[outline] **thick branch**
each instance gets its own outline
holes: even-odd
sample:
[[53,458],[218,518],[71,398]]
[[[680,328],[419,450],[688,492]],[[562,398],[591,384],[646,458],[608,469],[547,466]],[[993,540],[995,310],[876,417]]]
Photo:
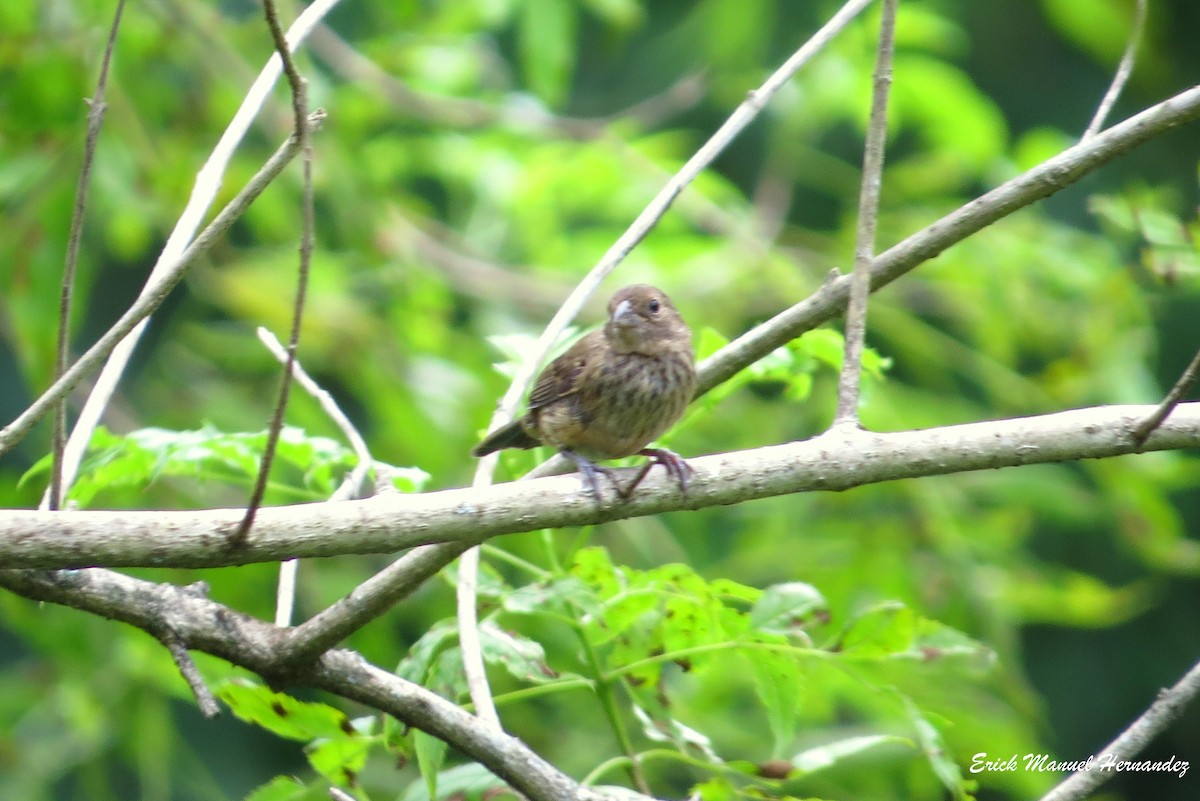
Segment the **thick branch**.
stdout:
[[533,801],[600,798],[548,764],[515,738],[483,728],[473,716],[434,693],[371,665],[354,652],[330,651],[312,665],[295,673],[279,675],[276,648],[284,631],[178,587],[147,582],[102,569],[53,572],[0,570],[0,585],[31,599],[67,605],[123,622],[151,632],[169,631],[190,649],[205,651],[272,679],[321,689],[367,704],[447,742],[484,765]]
[[473,544],[494,536],[549,527],[585,525],[676,510],[701,508],[804,491],[837,490],[890,480],[1028,464],[1108,457],[1136,452],[1200,446],[1200,403],[1181,404],[1143,446],[1136,445],[1131,432],[1154,408],[1150,406],[1098,407],[1039,416],[896,433],[832,432],[807,441],[689,459],[695,471],[686,497],[656,469],[628,502],[612,496],[599,503],[571,475],[472,489],[457,489],[414,495],[387,493],[366,500],[263,508],[253,536],[239,548],[228,545],[228,535],[241,519],[237,509],[174,512],[96,511],[62,513],[14,510],[0,514],[0,567],[165,566],[206,567],[344,554],[387,553],[422,544],[442,542]]

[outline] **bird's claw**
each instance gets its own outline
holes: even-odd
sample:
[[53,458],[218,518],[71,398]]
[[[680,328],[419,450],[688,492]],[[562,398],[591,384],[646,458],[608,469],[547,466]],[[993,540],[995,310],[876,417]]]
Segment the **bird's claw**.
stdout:
[[585,488],[599,501],[603,499],[599,484],[598,476],[602,474],[608,478],[621,497],[625,497],[619,482],[614,471],[607,467],[597,465],[588,459],[578,454],[568,450],[562,450],[563,454],[574,462],[581,476],[581,480]]
[[628,487],[623,490],[618,487],[618,492],[623,499],[628,499],[655,463],[662,464],[670,476],[678,482],[681,492],[686,494],[688,486],[688,476],[693,470],[684,459],[674,452],[664,448],[645,448],[638,453],[650,457],[631,482]]
[[686,494],[688,487],[688,477],[693,471],[689,464],[681,457],[672,451],[662,448],[649,448],[639,451],[639,455],[649,456],[648,461],[641,467],[628,486],[623,487],[615,471],[610,468],[598,465],[583,456],[568,450],[562,450],[563,454],[574,462],[581,476],[581,480],[585,487],[599,501],[603,499],[599,484],[598,476],[602,474],[610,481],[621,499],[628,500],[654,464],[662,464],[670,477],[678,482],[681,492]]
[[690,465],[679,455],[667,449],[657,448],[659,449],[645,449],[640,453],[650,456],[652,460],[656,461],[664,466],[670,476],[674,477],[678,482],[682,492],[686,494],[688,486],[688,477],[693,471]]

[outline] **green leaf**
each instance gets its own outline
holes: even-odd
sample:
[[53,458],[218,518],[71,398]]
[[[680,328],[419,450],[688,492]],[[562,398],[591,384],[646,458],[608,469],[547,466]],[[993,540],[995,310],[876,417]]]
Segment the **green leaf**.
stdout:
[[289,776],[277,776],[265,784],[260,786],[245,797],[244,801],[309,801],[318,797],[318,791],[308,787],[297,779]]
[[314,769],[333,784],[340,786],[355,786],[372,748],[379,742],[375,737],[352,737],[340,736],[332,739],[321,738],[305,748],[306,757]]
[[661,714],[664,710],[660,707],[659,714],[653,716],[641,706],[634,704],[632,709],[641,724],[644,735],[651,741],[673,743],[682,753],[698,753],[711,763],[720,764],[722,761],[713,750],[711,741],[707,736],[672,717]]
[[[444,762],[448,747],[445,742],[420,730],[415,730],[413,734],[414,748],[419,770],[423,780],[427,798],[438,799],[438,789],[440,775]],[[419,785],[411,785],[410,789],[414,787]]]
[[909,717],[917,736],[917,741],[936,776],[950,792],[955,801],[969,801],[973,798],[974,782],[965,780],[959,767],[945,743],[940,732],[925,716],[911,700],[905,697],[903,701]]
[[455,621],[447,619],[439,621],[430,626],[425,632],[408,650],[396,669],[396,676],[421,685],[426,679],[437,654],[446,647],[456,641],[457,630]]
[[894,602],[886,602],[877,605],[856,616],[841,635],[838,649],[842,654],[856,658],[877,659],[897,654],[910,652],[916,635],[917,617],[907,606]]
[[300,701],[286,694],[274,692],[264,685],[234,677],[223,682],[216,687],[214,694],[228,705],[238,717],[288,739],[307,741],[322,737],[335,738],[356,737],[360,734],[343,712],[326,704]]
[[806,625],[815,617],[827,615],[828,605],[822,594],[812,585],[800,581],[769,586],[754,605],[750,615],[750,622],[757,629],[764,632],[789,635]]
[[[766,713],[773,738],[773,756],[781,755],[783,747],[794,740],[803,694],[804,672],[794,655],[780,651],[760,649],[750,649],[742,652],[750,667],[754,680],[754,689]],[[773,641],[763,637],[752,640],[759,642],[769,642]]]
[[[220,432],[208,425],[198,430],[179,431],[157,428],[138,429],[120,437],[99,426],[94,434],[69,497],[81,506],[88,507],[100,492],[117,488],[144,489],[156,481],[168,477],[223,481],[247,487],[257,474],[266,440],[266,433]],[[276,492],[286,492],[290,499],[325,499],[335,491],[342,478],[358,461],[351,450],[328,438],[308,435],[302,429],[286,426],[281,431],[277,447],[273,485]],[[418,490],[429,476],[417,468],[396,468],[399,483]],[[50,461],[46,456],[25,475],[25,481],[48,472]]]
[[562,616],[569,615],[572,620],[598,613],[600,608],[598,595],[576,575],[567,575],[537,581],[512,590],[500,597],[504,610],[513,614]]
[[535,641],[501,629],[492,621],[485,620],[480,626],[480,639],[483,656],[488,663],[501,665],[515,678],[533,683],[545,683],[557,680],[560,676],[547,665],[544,647]]

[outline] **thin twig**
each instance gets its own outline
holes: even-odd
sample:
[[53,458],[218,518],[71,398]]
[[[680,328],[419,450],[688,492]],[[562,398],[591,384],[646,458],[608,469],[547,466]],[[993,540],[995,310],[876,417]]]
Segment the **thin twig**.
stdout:
[[1146,748],[1155,737],[1181,716],[1190,703],[1200,694],[1200,662],[1198,662],[1171,688],[1160,691],[1157,699],[1127,728],[1123,731],[1099,754],[1089,761],[1089,767],[1071,774],[1042,798],[1041,801],[1079,801],[1092,795],[1096,789],[1120,770],[1119,763],[1126,763]]
[[873,95],[865,144],[862,183],[860,194],[853,272],[846,315],[844,355],[839,383],[837,408],[834,425],[858,426],[858,406],[860,394],[861,360],[865,337],[868,299],[870,292],[870,273],[874,255],[887,128],[887,109],[892,76],[896,7],[897,0],[883,0],[877,59],[874,74]]
[[[145,295],[153,292],[184,256],[220,190],[225,170],[281,73],[281,60],[274,54],[266,63],[206,161],[197,174],[191,194],[141,293]],[[70,487],[95,429],[119,383],[146,326],[144,318],[126,332],[122,340],[106,352],[107,359],[82,408],[66,444],[63,461],[63,487]],[[299,16],[288,32],[289,47],[294,51],[307,37],[314,28],[341,0],[315,0]],[[12,446],[0,431],[0,453]],[[49,496],[48,490],[41,502],[40,508],[48,508]]]
[[1127,44],[1112,82],[1097,109],[1093,118],[1082,136],[1081,140],[1086,141],[1098,133],[1132,73],[1137,51],[1142,38],[1147,12],[1147,0],[1136,0],[1133,22]]
[[281,661],[291,664],[305,664],[315,659],[419,588],[425,581],[462,554],[475,543],[467,541],[423,545],[413,548],[387,567],[356,587],[351,593],[300,625],[288,631],[288,635],[281,647]]
[[476,546],[466,550],[459,559],[456,592],[458,634],[466,682],[475,713],[483,724],[495,731],[503,731],[486,673],[478,625],[477,604],[477,588],[480,563],[480,548]]
[[1131,436],[1134,442],[1139,446],[1145,443],[1153,431],[1159,428],[1195,382],[1200,372],[1200,351],[1198,351],[1164,399],[1155,411],[1133,429]]
[[182,640],[173,631],[167,630],[159,633],[158,637],[172,657],[181,675],[192,691],[202,715],[210,719],[217,717],[220,713],[219,705],[204,680]]
[[[292,374],[298,385],[313,397],[321,408],[343,434],[358,459],[348,478],[330,500],[334,501],[348,500],[360,492],[373,461],[369,448],[361,433],[337,403],[336,399],[310,376],[297,359],[291,366]],[[260,340],[281,364],[287,364],[287,350],[267,328],[260,327],[255,331]]]
[[287,407],[301,328],[311,262],[314,223],[312,173],[312,149],[308,118],[307,84],[300,75],[290,53],[289,46],[279,22],[274,0],[264,0],[264,14],[291,90],[294,120],[294,133],[301,151],[303,168],[302,231],[299,252],[298,281],[294,304],[287,356],[275,405],[272,414],[257,477],[241,524],[230,540],[238,545],[246,540],[264,496]]
[[[61,377],[66,370],[69,358],[70,318],[77,263],[92,166],[100,129],[107,105],[104,99],[111,60],[124,6],[124,0],[118,0],[108,38],[94,95],[90,101],[85,145],[70,226],[60,303],[55,378]],[[63,474],[63,460],[67,434],[67,401],[65,395],[56,405],[53,433],[51,480],[48,495],[48,508],[53,510],[61,508],[64,499]]]
[[[217,241],[294,157],[299,150],[294,137],[288,139],[271,157],[247,184],[217,215],[179,256],[176,260],[163,270],[155,281],[147,286],[125,313],[50,387],[11,423],[0,430],[0,456],[11,449],[50,409],[57,401],[68,393],[88,374],[99,367],[123,339],[156,310],[182,278],[187,269]],[[78,432],[83,419],[82,415],[74,430]]]
[[[356,497],[362,486],[373,461],[365,441],[358,430],[340,408],[332,396],[318,385],[307,373],[297,359],[291,362],[291,371],[297,383],[313,397],[344,434],[355,452],[357,459],[355,466],[329,500],[335,502]],[[277,589],[275,624],[282,627],[290,626],[293,615],[298,559],[287,559],[280,564],[280,576]],[[259,338],[280,363],[286,366],[288,362],[288,351],[269,330],[260,326],[256,332]]]

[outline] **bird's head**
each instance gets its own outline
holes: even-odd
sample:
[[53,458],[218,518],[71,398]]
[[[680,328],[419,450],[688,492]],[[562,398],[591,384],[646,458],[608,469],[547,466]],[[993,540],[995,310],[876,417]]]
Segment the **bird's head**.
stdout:
[[691,348],[691,332],[665,293],[649,284],[635,284],[620,289],[609,302],[605,335],[616,353],[638,353],[648,355],[657,355],[678,350],[682,347]]

